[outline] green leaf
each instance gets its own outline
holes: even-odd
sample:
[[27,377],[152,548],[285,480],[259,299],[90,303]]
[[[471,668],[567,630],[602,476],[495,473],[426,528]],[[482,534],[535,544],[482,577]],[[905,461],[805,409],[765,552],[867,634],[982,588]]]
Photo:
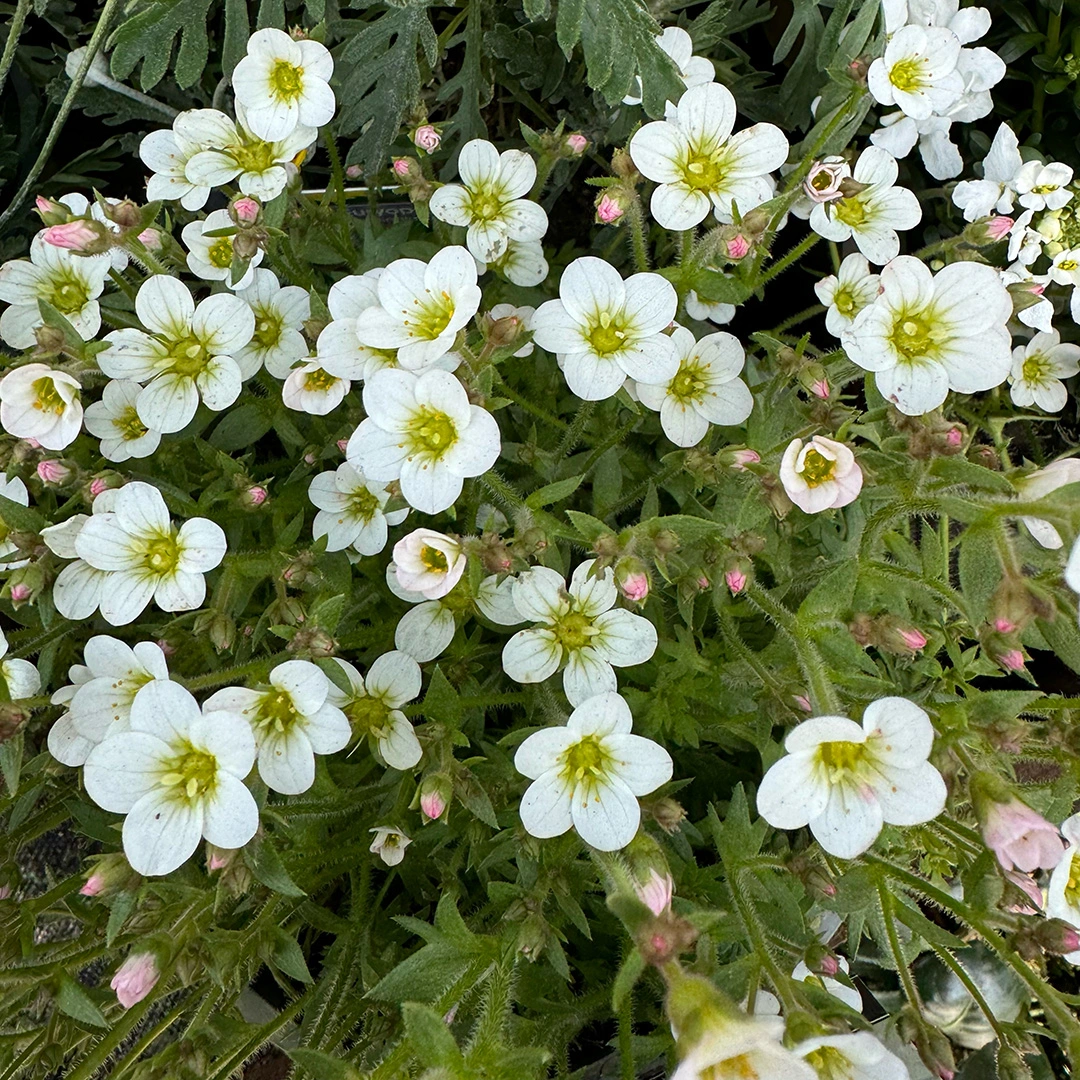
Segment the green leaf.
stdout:
[[103,1028],[108,1026],[107,1021],[85,989],[65,972],[59,976],[59,982],[56,1003],[60,1011],[82,1023]]
[[106,928],[106,944],[110,946],[122,929],[136,902],[136,894],[130,891],[124,891],[117,894],[111,905]]
[[1002,575],[1001,565],[992,530],[973,526],[965,531],[961,537],[958,561],[958,570],[961,589],[973,618],[979,623],[986,618],[989,601]]
[[575,492],[584,478],[584,474],[579,474],[544,486],[531,493],[525,500],[526,505],[534,510],[560,501]]
[[179,33],[181,41],[174,68],[177,83],[181,89],[192,86],[200,77],[206,65],[209,51],[206,23],[212,0],[152,0],[149,4],[142,6],[139,13],[125,20],[114,32],[111,71],[116,79],[124,82],[141,60],[140,84],[144,92],[159,83],[168,70],[175,39]]
[[556,36],[559,47],[569,61],[575,47],[580,40],[586,5],[586,0],[559,0],[556,19]]
[[461,1053],[449,1029],[439,1013],[427,1006],[416,1002],[405,1002],[402,1009],[407,1037],[415,1054],[422,1064],[430,1068],[456,1069],[462,1062]]
[[[551,14],[550,0],[524,0],[523,7],[526,18],[531,21],[539,21],[549,19]],[[559,7],[562,8],[563,4],[560,3]]]
[[[305,1048],[293,1048],[286,1051],[291,1059],[314,1080],[360,1080],[360,1074],[350,1065],[337,1056],[322,1051]],[[293,1080],[301,1080],[298,1076]]]
[[257,844],[246,846],[243,850],[244,861],[258,881],[280,895],[291,897],[302,897],[307,895],[293,880],[285,868],[279,854],[268,836],[264,836]]
[[490,82],[484,77],[481,67],[483,47],[482,5],[477,2],[469,2],[465,31],[446,44],[448,49],[464,43],[465,54],[458,72],[440,87],[435,99],[441,103],[459,96],[460,102],[449,124],[456,132],[460,144],[487,135],[487,127],[480,110],[491,101],[492,89]]
[[222,451],[229,453],[248,448],[269,431],[273,423],[273,416],[263,404],[256,402],[249,402],[227,412],[215,427],[208,440],[211,445]]
[[614,1012],[619,1012],[625,1000],[646,969],[646,963],[640,952],[635,948],[626,956],[621,965],[612,986],[612,1007]]
[[954,483],[960,483],[977,490],[983,490],[1010,495],[1016,494],[1012,483],[1002,474],[959,456],[951,457],[935,457],[929,469],[930,474]]
[[461,718],[461,708],[459,694],[446,677],[441,668],[437,666],[432,674],[422,706],[423,714],[430,720],[456,727]]
[[581,535],[589,541],[593,541],[599,537],[612,533],[612,529],[602,521],[588,514],[579,511],[567,510],[566,515]]
[[24,532],[39,533],[48,523],[42,516],[35,511],[0,494],[0,517],[8,527],[14,530]]
[[0,745],[0,773],[8,790],[7,794],[13,797],[18,794],[24,749],[24,733],[20,731]]
[[300,982],[311,983],[313,980],[298,942],[282,928],[276,927],[273,932],[271,953],[270,957],[280,970],[290,977]]
[[807,595],[800,606],[797,615],[800,622],[811,630],[817,622],[824,618],[841,616],[850,608],[852,604],[859,574],[859,566],[856,560],[850,559],[826,575]]
[[222,66],[224,76],[230,77],[235,66],[244,55],[246,50],[246,42],[250,35],[250,27],[247,0],[225,0],[225,30],[222,48]]

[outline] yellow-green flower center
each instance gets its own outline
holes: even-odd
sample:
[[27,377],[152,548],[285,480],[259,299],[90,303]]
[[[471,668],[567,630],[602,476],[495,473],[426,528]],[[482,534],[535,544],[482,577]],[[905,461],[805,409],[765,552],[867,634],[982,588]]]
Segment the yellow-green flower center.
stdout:
[[255,346],[260,349],[271,349],[279,343],[282,334],[283,324],[282,319],[267,307],[255,306],[256,324],[255,331],[252,339]]
[[452,419],[446,414],[423,405],[415,414],[409,426],[409,433],[414,453],[421,453],[434,458],[441,457],[458,439],[456,427]]
[[598,314],[595,322],[590,329],[588,339],[595,353],[602,357],[608,356],[624,348],[626,343],[626,335],[623,321],[609,312],[605,311]]
[[721,160],[721,148],[716,148],[710,154],[701,149],[692,149],[681,167],[683,182],[689,187],[697,191],[711,192],[719,188],[724,178],[724,171]]
[[566,780],[571,783],[601,779],[612,759],[597,735],[586,735],[567,749],[562,756],[561,771]]
[[700,400],[708,384],[706,367],[695,358],[683,360],[679,371],[670,384],[668,394],[683,404]]
[[313,392],[326,392],[340,380],[323,369],[317,368],[308,372],[305,376],[304,389]]
[[62,414],[66,406],[62,397],[58,391],[54,380],[50,376],[45,376],[32,383],[35,396],[33,407],[41,411],[58,415]]
[[810,448],[804,456],[801,472],[802,477],[810,487],[815,487],[832,479],[834,474],[835,462],[827,458],[814,448]]
[[170,344],[169,355],[172,361],[172,369],[175,373],[193,378],[204,370],[210,359],[209,354],[204,344],[198,338],[188,335]]
[[817,751],[817,757],[826,770],[830,781],[834,783],[843,779],[854,771],[865,755],[866,744],[846,741],[821,742]]
[[426,545],[420,550],[420,561],[429,572],[443,574],[447,572],[449,565],[446,555],[437,548]]
[[114,427],[121,438],[126,441],[132,441],[143,437],[147,432],[147,428],[140,419],[134,406],[125,407],[113,421]]
[[444,291],[436,297],[428,290],[428,299],[422,302],[419,298],[414,299],[415,310],[411,312],[405,309],[402,310],[410,336],[426,340],[435,340],[446,330],[455,312],[455,306],[450,295]]
[[1036,384],[1041,382],[1052,373],[1052,366],[1048,358],[1045,354],[1036,353],[1026,358],[1022,366],[1022,377],[1025,382]]
[[588,617],[578,612],[571,612],[558,620],[554,627],[556,637],[564,649],[572,651],[580,649],[589,643],[599,632]]
[[700,1080],[761,1080],[761,1074],[748,1054],[730,1058],[706,1068],[700,1074]]
[[350,495],[349,500],[349,515],[365,522],[370,522],[380,508],[379,500],[367,488],[362,488]]
[[868,215],[863,201],[857,195],[840,199],[832,204],[834,216],[840,221],[852,228],[857,228],[866,223]]
[[89,292],[84,282],[71,275],[65,275],[54,279],[51,283],[51,287],[43,297],[48,302],[62,314],[66,316],[79,312],[87,302],[89,298]]
[[469,204],[470,212],[475,220],[490,221],[499,217],[503,209],[503,203],[495,190],[488,186],[483,186],[470,193]]
[[1075,908],[1080,908],[1080,851],[1072,854],[1069,870],[1069,875],[1064,892],[1066,901]]
[[266,690],[252,723],[254,727],[264,729],[268,734],[271,730],[280,734],[289,730],[300,717],[290,696],[286,691]]
[[176,568],[180,559],[180,548],[174,532],[168,535],[160,534],[155,538],[146,542],[143,551],[143,564],[147,570],[156,575],[166,575],[172,573]]
[[283,59],[277,59],[270,73],[270,82],[273,94],[280,99],[291,99],[299,97],[302,93],[304,68],[300,66],[294,65]]
[[216,758],[206,751],[196,748],[190,742],[186,744],[170,763],[168,770],[161,776],[160,781],[166,787],[174,788],[178,796],[185,799],[189,802],[202,797],[212,790],[215,785],[218,769]]
[[276,164],[277,155],[275,149],[275,144],[259,139],[253,136],[249,136],[242,141],[227,148],[225,152],[229,154],[242,171],[261,174]]
[[233,257],[233,242],[230,236],[216,238],[207,251],[207,259],[213,267],[220,269],[227,269],[231,266]]
[[889,78],[894,87],[902,92],[913,92],[921,88],[923,80],[923,61],[915,56],[898,61],[889,71]]
[[834,295],[833,300],[833,304],[840,313],[850,317],[856,312],[856,300],[852,291],[846,287],[838,290]]
[[805,1060],[814,1068],[821,1080],[850,1080],[855,1075],[850,1059],[835,1047],[824,1046],[816,1049],[805,1055]]
[[382,700],[368,696],[357,698],[343,709],[356,736],[371,735],[377,738],[382,737],[389,729],[389,709]]
[[893,346],[902,357],[909,361],[929,359],[929,355],[935,346],[932,330],[932,319],[928,313],[898,315],[894,321],[891,339]]

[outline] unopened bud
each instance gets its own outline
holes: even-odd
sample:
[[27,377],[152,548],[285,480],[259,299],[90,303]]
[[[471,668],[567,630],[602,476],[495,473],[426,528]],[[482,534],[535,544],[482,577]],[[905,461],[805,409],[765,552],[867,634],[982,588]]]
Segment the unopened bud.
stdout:
[[263,505],[268,500],[268,493],[265,487],[258,485],[253,485],[244,490],[241,494],[240,499],[241,505],[246,509],[253,510]]
[[1000,215],[994,215],[971,223],[965,228],[963,236],[965,241],[974,246],[986,246],[1002,239],[1007,236],[1015,223],[1013,218]]
[[159,250],[162,245],[161,231],[153,228],[147,228],[138,234],[138,240],[149,250]]
[[[63,331],[56,327],[43,324],[35,329],[34,333],[37,351],[43,354],[55,354],[61,352],[67,343]],[[26,442],[37,442],[27,438]]]
[[478,553],[485,570],[490,574],[496,574],[508,572],[512,565],[512,556],[508,546],[503,538],[496,533],[486,532],[482,535]]
[[392,166],[392,171],[399,177],[404,178],[408,178],[413,170],[413,164],[411,159],[404,158],[394,159]]
[[31,712],[16,702],[0,702],[0,743],[5,742],[14,736],[26,721]]
[[496,319],[486,316],[484,320],[484,327],[486,339],[493,347],[502,348],[514,344],[520,337],[525,329],[525,322],[518,314],[512,314]]
[[425,777],[421,784],[419,796],[419,803],[421,811],[427,821],[433,821],[443,817],[447,810],[452,796],[453,786],[451,778],[444,773],[434,773]]
[[139,206],[133,201],[128,198],[115,203],[106,203],[104,207],[105,215],[112,221],[124,229],[133,228],[142,221],[142,213]]
[[146,997],[155,986],[159,978],[159,973],[155,957],[152,953],[131,954],[124,962],[113,977],[110,986],[116,993],[119,1002],[125,1009],[129,1009]]
[[948,1037],[936,1028],[926,1023],[918,1023],[913,1041],[924,1064],[930,1073],[939,1080],[955,1080],[955,1062]]
[[434,152],[439,146],[441,142],[441,135],[435,126],[427,123],[416,128],[411,135],[411,140],[417,148],[429,154]]
[[50,226],[66,222],[70,216],[70,209],[62,203],[38,195],[35,200],[35,208],[45,226]]
[[346,167],[345,170],[346,179],[353,180],[359,179],[363,174],[362,168],[358,165],[353,164]]
[[946,443],[950,447],[958,448],[962,446],[963,434],[959,428],[953,427],[946,432],[945,439]]
[[74,474],[72,469],[61,461],[54,459],[47,459],[38,463],[36,472],[43,482],[53,485],[61,485],[67,483]]
[[736,567],[727,571],[724,576],[728,588],[733,596],[737,595],[743,591],[747,582],[747,575],[741,568]]
[[30,586],[23,583],[19,583],[10,587],[9,592],[9,596],[12,601],[17,607],[30,599],[32,592]]
[[1012,649],[1000,654],[996,659],[1006,670],[1017,672],[1024,669],[1025,659],[1022,652],[1017,649]]
[[232,238],[234,258],[244,261],[254,258],[261,246],[258,231],[240,231]]
[[731,468],[737,471],[746,471],[747,466],[753,464],[759,464],[761,460],[759,453],[754,450],[747,448],[730,451],[730,460],[725,462]]
[[90,481],[89,488],[90,495],[95,498],[103,492],[108,489],[110,485],[106,479],[102,477],[96,477]]
[[604,191],[595,202],[595,213],[596,221],[601,224],[612,224],[617,222],[624,216],[627,207],[625,197],[620,194],[614,191]]
[[686,811],[677,801],[669,797],[663,797],[652,802],[649,808],[656,823],[670,836],[679,831],[682,822],[686,816]]
[[255,199],[247,195],[233,200],[229,208],[229,215],[235,223],[242,225],[251,225],[257,221],[261,213],[261,204]]
[[739,233],[724,241],[724,249],[728,259],[734,261],[738,261],[746,257],[750,252],[752,245],[750,240],[743,233]]
[[327,658],[335,656],[338,650],[338,642],[326,631],[317,627],[298,630],[289,641],[286,648],[289,652],[311,658]]
[[812,705],[808,697],[804,695],[794,695],[792,699],[798,709],[809,714],[813,711]]
[[578,132],[574,132],[565,136],[564,145],[567,156],[574,157],[579,157],[583,155],[588,146],[588,139],[582,134]]
[[44,241],[52,246],[72,251],[81,254],[96,254],[110,249],[111,243],[107,231],[99,222],[77,219],[66,223],[50,226],[43,231],[41,236]]
[[658,555],[663,556],[679,551],[680,543],[678,536],[674,531],[667,529],[659,529],[651,538],[656,551]]
[[612,156],[611,170],[614,175],[633,184],[640,181],[641,177],[630,155],[625,149],[620,148],[615,150]]
[[634,556],[625,556],[615,566],[614,571],[616,583],[620,593],[624,598],[634,603],[643,603],[649,594],[650,584],[648,569],[642,561]]

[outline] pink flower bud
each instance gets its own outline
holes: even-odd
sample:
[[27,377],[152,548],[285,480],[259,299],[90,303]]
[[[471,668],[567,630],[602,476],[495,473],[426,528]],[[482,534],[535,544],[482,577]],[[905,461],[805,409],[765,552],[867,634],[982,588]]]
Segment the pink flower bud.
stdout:
[[1053,869],[1063,857],[1065,849],[1057,828],[1017,798],[1013,797],[1005,802],[976,800],[982,827],[984,840],[1006,870],[1016,869],[1029,874],[1039,868]]
[[669,909],[673,893],[673,880],[670,874],[661,875],[655,868],[650,868],[650,879],[644,883],[635,884],[635,892],[642,901],[656,917],[660,917],[663,913]]
[[30,599],[32,592],[30,587],[22,582],[11,586],[10,591],[10,598],[15,603],[23,603]]
[[108,488],[107,481],[103,478],[95,478],[90,482],[89,489],[92,497],[96,497]]
[[254,223],[257,219],[261,210],[260,204],[255,199],[248,197],[242,197],[235,200],[232,205],[233,211],[238,222],[247,224]]
[[412,135],[412,141],[417,148],[429,153],[434,152],[439,146],[441,142],[441,136],[434,126],[426,124],[417,128]]
[[1032,902],[1033,906],[1019,906],[1009,909],[1016,911],[1033,915],[1042,910],[1044,902],[1042,892],[1038,885],[1031,876],[1010,870],[1005,872],[1006,878],[1024,892]]
[[739,567],[725,572],[725,581],[732,595],[737,595],[746,587],[747,576]]
[[149,250],[158,250],[162,247],[161,240],[161,234],[157,229],[151,228],[147,228],[138,234],[138,240]]
[[820,958],[818,966],[818,972],[822,975],[830,977],[835,976],[840,969],[837,958],[831,954],[826,954]]
[[999,633],[1006,634],[1012,633],[1017,629],[1017,625],[1006,618],[997,618],[994,622],[994,627]]
[[347,450],[348,443],[349,439],[342,439],[337,442],[337,446],[340,452],[344,454]]
[[410,162],[406,159],[395,159],[392,164],[392,169],[395,174],[401,177],[407,177],[410,172]]
[[624,215],[625,211],[621,204],[615,199],[605,193],[596,205],[596,217],[602,224],[610,224],[618,220]]
[[793,699],[797,707],[808,714],[813,711],[811,703],[806,695],[795,695]]
[[5,884],[0,886],[0,900],[7,899],[11,894],[11,889],[10,885]]
[[268,497],[268,492],[266,488],[260,485],[252,485],[243,492],[241,499],[244,506],[253,509],[258,507],[265,503]]
[[1080,949],[1080,933],[1074,928],[1069,928],[1062,930],[1060,944],[1062,953],[1065,954],[1075,952]]
[[700,591],[707,591],[711,586],[709,578],[704,575],[702,575],[697,578],[695,583]]
[[644,601],[649,591],[649,581],[647,575],[640,573],[629,575],[621,584],[621,591],[627,600],[637,603]]
[[950,428],[946,435],[946,443],[951,447],[959,447],[962,443],[963,435],[959,428]]
[[827,379],[823,378],[813,382],[810,386],[810,391],[817,397],[823,400],[827,400],[830,395],[830,388]]
[[751,243],[743,234],[738,234],[725,242],[727,257],[732,260],[739,260],[745,257],[751,251]]
[[28,436],[23,441],[27,444],[34,449],[41,449],[41,444],[37,439]]
[[104,876],[94,871],[88,878],[79,891],[81,895],[88,896],[96,896],[103,892],[106,885]]
[[734,452],[733,457],[732,468],[738,471],[746,471],[746,465],[760,463],[760,455],[752,449],[746,448]]
[[921,631],[913,628],[900,628],[898,631],[899,635],[908,649],[914,652],[922,650],[927,645],[927,639]]
[[155,957],[150,953],[139,953],[128,957],[117,971],[110,984],[120,1003],[125,1009],[129,1009],[147,996],[159,980],[159,973]]
[[650,589],[650,582],[647,568],[641,560],[634,556],[628,556],[619,560],[614,569],[615,580],[622,597],[634,603],[642,603],[648,596]]
[[1011,217],[1000,215],[989,218],[986,224],[987,235],[994,240],[999,240],[1008,234],[1016,222]]
[[584,153],[588,145],[588,140],[584,135],[575,132],[566,136],[565,143],[570,152],[575,156],[579,156]]
[[303,459],[306,464],[310,465],[314,465],[317,459],[315,454],[309,451],[303,455]]
[[61,462],[54,459],[40,461],[37,467],[37,474],[45,483],[54,484],[61,484],[69,480],[72,474],[72,470]]
[[438,790],[433,790],[421,795],[420,802],[420,807],[423,814],[428,820],[436,820],[442,816],[446,809],[446,803],[441,794]]
[[1000,655],[998,659],[1002,666],[1011,671],[1023,671],[1025,660],[1021,651],[1017,649],[1012,649]]
[[46,243],[59,248],[77,251],[82,250],[99,240],[99,233],[88,222],[81,220],[75,220],[62,224],[51,226],[43,231],[42,238]]
[[48,213],[53,211],[54,205],[51,201],[40,195],[38,195],[35,200],[35,207],[42,213]]
[[220,849],[215,848],[209,856],[207,863],[208,871],[213,872],[222,869],[228,865],[231,860],[228,856],[228,854]]
[[345,177],[351,180],[357,180],[362,174],[362,168],[358,165],[348,165],[345,170]]
[[174,646],[164,639],[157,639],[156,643],[166,657],[170,656],[175,654],[176,650],[175,646]]

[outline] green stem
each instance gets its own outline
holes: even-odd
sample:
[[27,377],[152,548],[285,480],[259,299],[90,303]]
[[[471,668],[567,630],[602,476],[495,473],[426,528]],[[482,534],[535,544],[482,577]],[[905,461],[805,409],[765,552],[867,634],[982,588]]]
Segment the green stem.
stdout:
[[18,0],[16,10],[10,22],[2,56],[0,56],[0,92],[2,92],[15,57],[17,46],[27,17],[31,6],[31,0]]
[[627,218],[636,270],[641,273],[650,270],[650,262],[648,254],[644,213],[639,199],[634,199],[630,204],[627,213]]
[[568,425],[563,420],[532,402],[527,398],[520,395],[508,384],[498,369],[494,367],[493,371],[498,382],[499,391],[517,405],[551,426],[565,429]]
[[[799,1003],[792,992],[789,978],[779,967],[773,955],[753,902],[743,890],[740,879],[741,873],[737,873],[729,881],[732,897],[750,942],[754,956],[764,968],[775,991],[783,1005],[785,1014],[789,1014],[799,1008]],[[748,868],[740,867],[742,873],[752,873]]]
[[106,0],[80,65],[73,78],[55,119],[35,162],[25,180],[8,206],[0,217],[0,229],[21,206],[36,183],[55,146],[61,131],[74,105],[76,96],[81,88],[92,63],[104,42],[114,10],[119,6],[121,0]]
[[624,995],[619,1007],[617,1020],[618,1026],[618,1046],[620,1069],[620,1080],[635,1080],[636,1073],[632,1041],[633,1037],[632,1028],[633,988]]
[[581,438],[595,408],[595,402],[583,399],[573,419],[567,428],[555,452],[556,459],[562,459],[572,452]]
[[288,655],[283,652],[235,667],[185,679],[173,676],[176,680],[181,682],[190,691],[197,691],[268,673],[276,663]]
[[559,158],[551,153],[544,153],[540,157],[537,167],[536,179],[530,193],[529,198],[533,200],[538,201]]
[[691,228],[680,232],[680,248],[678,256],[678,264],[682,267],[692,267],[693,263],[693,251],[695,239],[695,229]]
[[947,948],[935,946],[934,950],[940,960],[949,967],[965,987],[985,1016],[998,1038],[999,1044],[1003,1046],[1008,1045],[1008,1040],[1005,1032],[978,986],[972,979],[953,953]]
[[904,959],[895,925],[895,901],[883,883],[879,882],[877,890],[882,910],[883,920],[890,949],[896,969],[908,1001],[919,1016],[919,1022],[923,1023],[921,1000],[908,964]]
[[761,662],[757,654],[743,642],[733,618],[728,614],[718,610],[718,618],[725,643],[747,664],[766,688],[771,692],[778,702],[785,706],[791,712],[797,715],[785,690]]
[[124,250],[139,264],[145,267],[150,276],[170,273],[169,269],[135,236],[131,236],[118,245]]
[[824,305],[819,304],[814,304],[783,321],[771,330],[770,333],[774,334],[779,334],[825,311]]
[[798,260],[822,239],[817,233],[811,232],[806,236],[794,247],[787,252],[760,274],[754,284],[755,290],[763,286],[781,273]]

